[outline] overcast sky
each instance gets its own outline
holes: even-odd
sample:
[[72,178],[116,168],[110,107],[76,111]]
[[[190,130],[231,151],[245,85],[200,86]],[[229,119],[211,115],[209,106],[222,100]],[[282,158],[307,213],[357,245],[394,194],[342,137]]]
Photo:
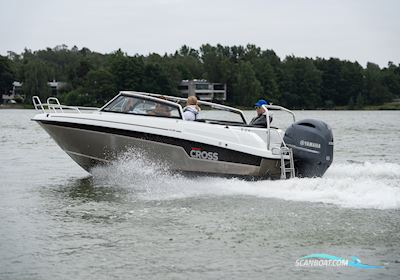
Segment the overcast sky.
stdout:
[[241,0],[145,0],[141,1],[129,0],[0,0],[0,54],[5,55],[9,50],[20,53],[26,48],[36,50],[63,44],[71,47],[75,45],[79,48],[86,47],[97,52],[108,53],[120,48],[129,54],[172,53],[184,44],[197,49],[203,44],[241,45],[254,44],[264,49],[273,49],[282,59],[287,55],[314,57],[335,57],[352,61],[357,61],[365,67],[367,60],[385,67],[389,61],[400,64],[400,0]]

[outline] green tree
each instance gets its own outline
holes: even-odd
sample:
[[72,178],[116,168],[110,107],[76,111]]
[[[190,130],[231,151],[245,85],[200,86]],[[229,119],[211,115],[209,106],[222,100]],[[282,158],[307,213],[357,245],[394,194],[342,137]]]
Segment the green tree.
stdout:
[[185,45],[180,48],[180,50],[175,52],[173,56],[169,57],[168,63],[180,73],[179,77],[175,75],[175,79],[178,82],[183,79],[201,79],[205,78],[204,73],[203,65],[201,62],[199,52]]
[[173,81],[169,80],[167,74],[163,70],[159,64],[150,64],[145,66],[145,69],[142,81],[141,82],[141,90],[148,92],[159,93],[167,95],[171,95],[174,91],[177,85]]
[[234,105],[249,105],[256,99],[262,97],[291,108],[330,108],[347,105],[352,108],[359,108],[365,104],[380,104],[400,96],[400,66],[389,62],[388,66],[382,69],[377,65],[369,63],[365,69],[357,63],[341,60],[336,58],[324,59],[314,59],[289,56],[282,61],[273,50],[263,50],[255,45],[239,46],[230,46],[204,44],[198,50],[185,45],[172,54],[161,55],[153,53],[146,56],[137,55],[130,56],[120,50],[110,54],[104,54],[93,52],[87,48],[79,49],[75,46],[70,49],[65,45],[34,51],[27,49],[20,55],[9,51],[8,60],[0,57],[0,91],[9,92],[12,80],[21,81],[29,103],[32,95],[49,96],[47,82],[54,79],[68,84],[64,98],[69,103],[74,101],[83,104],[102,104],[120,90],[152,91],[175,95],[179,94],[176,87],[182,79],[206,79],[212,82],[226,83],[228,91],[228,103]]
[[273,103],[277,103],[281,97],[277,80],[277,77],[272,66],[266,58],[261,57],[253,60],[253,67],[257,79],[260,83],[262,88],[262,92],[260,98],[264,97],[273,102]]
[[256,101],[262,94],[262,88],[260,83],[257,79],[254,71],[250,62],[245,62],[241,61],[239,63],[237,72],[236,79],[232,86],[233,101],[237,104],[244,106],[249,106],[253,105]]
[[118,90],[136,90],[141,91],[142,80],[144,75],[144,71],[145,67],[144,62],[142,57],[138,56],[130,57],[128,56],[120,50],[118,50],[112,54],[109,58],[110,71],[114,77],[114,81],[115,85]]
[[357,97],[355,105],[355,107],[353,108],[358,109],[362,109],[364,107],[365,103],[364,98],[361,92],[360,92]]
[[321,79],[322,77],[321,85],[321,89],[320,94],[322,102],[322,106],[327,107],[332,104],[337,105],[343,105],[347,104],[347,101],[343,100],[341,90],[339,83],[340,83],[342,79],[341,66],[340,60],[335,58],[330,58],[329,60],[321,59],[317,59],[315,64],[321,72]]
[[220,45],[219,44],[216,48],[208,44],[201,46],[200,49],[201,59],[203,63],[205,72],[205,78],[212,82],[219,82],[226,83],[230,78],[232,74],[231,71],[231,63],[226,55],[230,51]]
[[10,60],[6,57],[0,56],[0,99],[2,94],[8,94],[10,91],[12,87],[12,83],[14,79],[15,74],[12,65],[12,61]]
[[376,64],[372,63],[367,63],[367,67],[365,70],[366,83],[367,103],[370,104],[384,104],[382,103],[392,100],[393,96],[383,82],[383,79],[380,67]]
[[382,69],[381,73],[382,79],[382,84],[387,88],[390,93],[391,97],[396,97],[399,98],[400,96],[400,65],[398,66],[395,65],[391,62],[389,62],[387,68]]
[[23,82],[23,93],[27,96],[26,100],[30,101],[32,96],[36,95],[44,99],[50,96],[50,90],[47,84],[50,79],[51,73],[51,69],[43,62],[39,60],[35,59],[29,59],[23,66],[24,79]]
[[320,95],[322,79],[321,75],[322,75],[321,71],[316,68],[312,60],[307,58],[298,58],[291,56],[285,58],[283,65],[284,74],[280,83],[280,89],[283,93],[280,103],[288,107],[310,109],[321,106],[321,99]]
[[90,70],[87,76],[86,83],[84,88],[84,92],[89,95],[92,105],[103,105],[114,96],[118,92],[114,83],[114,76],[106,69],[102,68],[97,70]]

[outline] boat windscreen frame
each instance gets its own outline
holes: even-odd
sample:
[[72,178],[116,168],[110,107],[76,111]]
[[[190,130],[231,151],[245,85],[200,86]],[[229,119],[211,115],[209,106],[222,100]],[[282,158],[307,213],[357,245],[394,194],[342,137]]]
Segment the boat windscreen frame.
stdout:
[[[211,102],[198,100],[198,104],[200,105],[204,105],[221,110],[231,112],[237,114],[239,114],[243,122],[243,125],[247,125],[247,122],[245,117],[243,111],[240,110],[236,108]],[[142,92],[127,91],[123,91],[119,94],[125,94],[139,96],[145,96],[152,97],[157,99],[162,96],[166,98],[168,100],[172,100],[176,101],[171,103],[173,103],[179,106],[182,110],[182,116],[183,114],[183,110],[181,105],[176,103],[175,102],[182,101],[186,101],[188,99],[186,98],[178,97],[159,94],[150,93]],[[240,124],[239,122],[236,123]]]
[[[173,107],[177,108],[177,109],[179,113],[179,117],[165,117],[168,118],[175,119],[179,119],[183,120],[183,110],[181,105],[174,102],[168,100],[160,99],[161,96],[163,96],[167,98],[168,96],[160,95],[156,96],[152,96],[138,92],[122,91],[113,98],[98,110],[102,112],[112,113],[116,113],[127,114],[123,112],[116,112],[105,110],[108,106],[118,98],[121,96],[134,97],[140,99],[152,101],[156,103],[163,104]],[[143,115],[146,116],[153,116],[151,115]],[[162,116],[155,116],[158,117],[164,117]],[[142,115],[140,114],[134,114],[137,115]]]

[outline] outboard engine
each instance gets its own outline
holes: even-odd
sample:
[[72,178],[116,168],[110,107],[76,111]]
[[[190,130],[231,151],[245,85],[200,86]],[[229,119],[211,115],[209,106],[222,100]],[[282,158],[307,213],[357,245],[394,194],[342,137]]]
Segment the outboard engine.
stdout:
[[292,124],[285,132],[284,140],[287,146],[292,149],[293,152],[294,164],[298,177],[320,177],[324,174],[331,164],[333,159],[333,136],[331,128],[327,124],[322,121],[313,119],[305,119]]

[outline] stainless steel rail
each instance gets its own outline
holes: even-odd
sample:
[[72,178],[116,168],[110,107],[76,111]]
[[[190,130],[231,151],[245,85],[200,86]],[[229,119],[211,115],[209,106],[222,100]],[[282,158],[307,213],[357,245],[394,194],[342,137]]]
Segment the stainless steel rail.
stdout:
[[85,110],[88,111],[96,111],[100,108],[92,107],[70,106],[60,104],[59,100],[55,97],[49,97],[46,101],[46,103],[42,103],[39,97],[38,96],[34,96],[33,95],[32,100],[35,110],[41,111],[44,113],[64,113],[64,109],[75,111],[75,112],[80,113]]
[[[288,147],[284,141],[283,137],[278,133],[278,134],[281,139],[282,146],[280,147],[281,163],[281,179],[287,179],[287,173],[291,173],[289,178],[295,178],[295,169],[294,164],[293,153],[292,149]],[[267,149],[270,150],[271,127],[270,126],[270,116],[269,109],[278,110],[291,114],[293,119],[293,124],[296,120],[295,113],[281,106],[273,105],[261,105],[265,111],[264,115],[266,116],[267,130]],[[286,167],[285,156],[289,158],[289,167]],[[276,131],[275,129],[271,131]]]

